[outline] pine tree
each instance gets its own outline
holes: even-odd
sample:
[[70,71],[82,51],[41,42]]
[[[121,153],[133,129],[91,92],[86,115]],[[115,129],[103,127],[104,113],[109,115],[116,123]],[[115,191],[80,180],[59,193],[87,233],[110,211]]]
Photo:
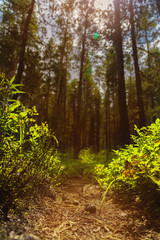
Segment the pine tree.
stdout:
[[22,34],[21,45],[20,50],[20,54],[18,66],[15,82],[18,84],[22,83],[21,82],[22,76],[24,69],[25,50],[26,48],[28,35],[29,27],[30,24],[33,11],[34,10],[35,0],[32,0],[28,10],[27,15],[25,22],[24,27]]
[[124,60],[122,43],[123,39],[122,38],[121,21],[120,9],[120,0],[114,0],[115,16],[115,45],[117,57],[117,61],[118,79],[118,97],[119,105],[120,123],[119,130],[120,144],[124,144],[129,143],[130,137],[129,122],[128,118],[128,114],[126,100],[125,80],[124,77]]
[[139,65],[138,61],[138,57],[137,46],[136,39],[135,26],[134,17],[133,4],[132,0],[130,0],[129,5],[130,16],[131,32],[132,45],[133,53],[134,64],[135,70],[136,82],[137,96],[139,112],[139,126],[141,127],[145,126],[146,122],[145,119],[144,104],[143,100],[142,85],[141,81]]

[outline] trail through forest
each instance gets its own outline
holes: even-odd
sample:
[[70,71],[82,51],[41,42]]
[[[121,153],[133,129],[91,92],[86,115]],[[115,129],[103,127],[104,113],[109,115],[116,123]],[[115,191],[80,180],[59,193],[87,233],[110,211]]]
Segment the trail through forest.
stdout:
[[160,239],[159,229],[155,224],[155,216],[144,214],[145,203],[140,201],[139,196],[132,194],[120,194],[116,196],[111,192],[107,194],[107,196],[100,210],[100,205],[104,191],[103,193],[99,186],[85,180],[78,178],[72,178],[56,189],[56,200],[47,197],[41,198],[37,201],[32,203],[29,211],[25,217],[28,224],[28,230],[42,239],[47,240],[103,240],[101,239],[109,240],[116,240],[120,239],[127,240],[147,240],[151,239],[156,240]]

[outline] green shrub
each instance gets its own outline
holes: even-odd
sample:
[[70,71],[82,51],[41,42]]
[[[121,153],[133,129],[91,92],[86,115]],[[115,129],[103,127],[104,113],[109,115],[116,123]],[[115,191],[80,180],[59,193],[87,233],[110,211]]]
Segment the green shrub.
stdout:
[[68,153],[64,154],[61,154],[61,156],[63,167],[63,173],[65,176],[66,177],[77,177],[75,176],[81,177],[83,176],[91,178],[94,177],[94,170],[95,166],[99,163],[104,163],[106,167],[111,159],[111,156],[109,156],[110,154],[105,151],[101,151],[101,152],[97,154],[93,153],[90,149],[84,149],[80,151],[78,160],[77,158],[76,160],[73,155]]
[[94,170],[95,166],[99,163],[104,163],[106,167],[111,160],[113,155],[114,154],[109,153],[105,150],[102,151],[97,154],[93,153],[90,149],[82,149],[79,154],[79,158],[77,159],[75,159],[73,155],[68,153],[64,154],[61,154],[61,156],[63,167],[63,173],[66,177],[81,176],[89,178],[94,178]]
[[43,122],[40,126],[36,124],[35,118],[38,114],[35,107],[31,109],[23,106],[19,100],[13,100],[13,94],[23,93],[16,88],[21,85],[14,84],[14,78],[8,81],[3,74],[0,77],[0,180],[0,197],[1,195],[0,203],[3,207],[3,210],[7,212],[12,205],[17,204],[17,199],[29,193],[32,188],[36,184],[36,178],[43,180],[46,176],[51,178],[54,183],[58,183],[58,178],[62,171],[60,159],[56,149],[58,142],[53,133],[48,129],[48,125]]
[[135,126],[135,131],[137,132],[137,136],[132,136],[133,144],[128,145],[125,149],[121,149],[113,152],[117,155],[107,167],[103,164],[97,164],[95,168],[95,175],[97,180],[102,187],[107,188],[112,181],[112,186],[118,189],[128,189],[130,188],[135,189],[139,189],[140,191],[146,187],[148,188],[152,188],[160,190],[160,121],[158,118],[155,123],[151,124],[150,126],[139,129]]

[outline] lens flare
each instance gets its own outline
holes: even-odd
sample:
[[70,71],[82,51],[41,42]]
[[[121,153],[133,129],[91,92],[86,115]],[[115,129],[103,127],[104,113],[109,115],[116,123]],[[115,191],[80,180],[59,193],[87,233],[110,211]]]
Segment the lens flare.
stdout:
[[98,32],[95,32],[94,37],[95,40],[97,40],[98,36]]

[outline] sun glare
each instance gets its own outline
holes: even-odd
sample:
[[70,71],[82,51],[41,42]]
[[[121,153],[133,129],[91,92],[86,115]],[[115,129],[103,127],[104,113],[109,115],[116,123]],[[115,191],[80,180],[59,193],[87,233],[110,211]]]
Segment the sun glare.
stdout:
[[112,1],[110,0],[95,0],[95,4],[96,8],[99,8],[103,10],[107,8],[107,5]]

